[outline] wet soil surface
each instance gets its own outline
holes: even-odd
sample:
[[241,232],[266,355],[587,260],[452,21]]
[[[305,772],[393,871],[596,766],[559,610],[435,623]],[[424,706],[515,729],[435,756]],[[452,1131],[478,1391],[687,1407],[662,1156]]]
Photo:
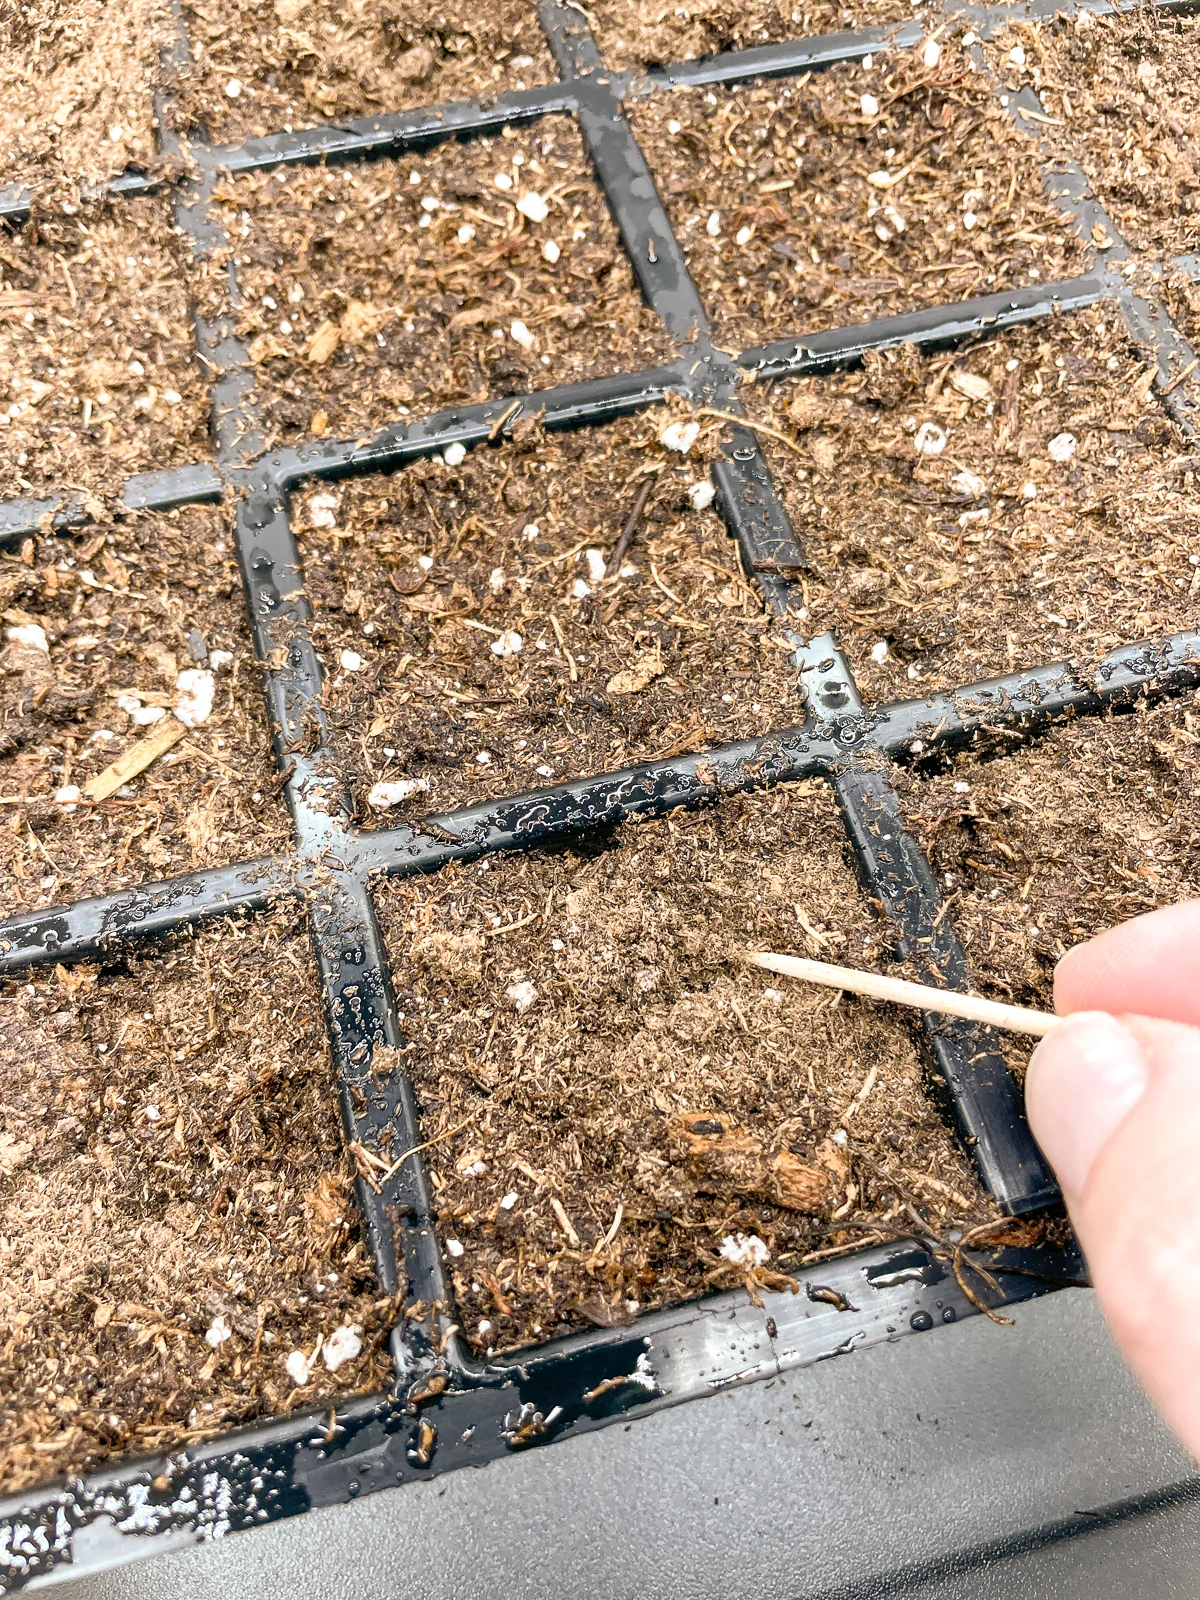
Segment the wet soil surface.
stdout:
[[457,1318],[478,1350],[504,1350],[573,1327],[627,1322],[640,1310],[743,1281],[756,1257],[758,1283],[838,1246],[853,1246],[912,1203],[939,1228],[981,1222],[990,1214],[967,1159],[923,1088],[921,1066],[905,1019],[848,996],[837,998],[738,965],[746,947],[816,954],[853,965],[879,965],[886,938],[844,859],[843,833],[829,792],[815,783],[623,830],[600,852],[492,860],[381,888],[379,898],[422,1116]]
[[[299,172],[279,172],[238,181],[220,190],[220,220],[230,238],[244,304],[236,325],[250,346],[267,433],[289,442],[308,435],[360,436],[407,415],[671,361],[674,348],[642,300],[573,122],[555,117],[513,137],[440,147],[410,160]],[[226,276],[220,257],[207,265],[199,291],[209,311],[223,311]]]
[[631,104],[631,115],[721,346],[736,351],[765,341],[1070,275],[1082,267],[1080,247],[1044,194],[1038,156],[1031,142],[1013,129],[997,98],[962,51],[948,42],[932,69],[919,53],[887,54],[866,70],[855,64],[824,71],[805,82],[784,80],[736,90],[681,90]]
[[1200,783],[1200,697],[1192,696],[1103,720],[1084,720],[1055,729],[1033,747],[993,759],[963,761],[931,780],[898,774],[910,821],[928,852],[950,905],[950,913],[983,992],[1002,994],[1018,1004],[1051,1008],[1053,966],[1066,949],[1128,918],[1200,895],[1200,830],[1196,822]]
[[386,1384],[389,1365],[382,1349],[392,1307],[380,1301],[358,1232],[306,930],[265,917],[247,926],[226,926],[117,968],[62,967],[0,989],[0,1185],[4,1216],[0,1250],[0,1489],[8,1493],[53,1475],[79,1473],[120,1455],[172,1450],[244,1422]]
[[208,0],[204,4],[184,2],[184,18],[192,45],[192,64],[180,74],[179,97],[171,116],[181,130],[198,124],[213,142],[232,142],[248,137],[319,124],[326,119],[354,118],[466,99],[490,100],[502,92],[549,82],[557,79],[532,0],[501,0],[484,8],[455,0],[432,6],[420,0]]
[[[222,510],[196,507],[167,515],[130,517],[78,536],[30,539],[22,551],[0,555],[4,632],[0,697],[0,876],[4,913],[118,890],[192,869],[267,855],[287,844],[287,818],[276,784],[260,676],[247,633],[242,595]],[[175,710],[212,691],[211,712],[148,769],[104,800],[87,799],[86,783],[136,744],[159,731]]]
[[1153,373],[1128,347],[1112,307],[1104,307],[923,360],[910,349],[871,360],[862,372],[744,391],[753,415],[798,441],[799,454],[768,437],[763,445],[812,570],[806,577],[806,633],[836,630],[866,699],[887,701],[1069,657],[1086,667],[1118,644],[1170,634],[1200,623],[1200,516],[1197,512],[1195,456],[1146,387]]
[[1006,30],[990,48],[1001,81],[1014,90],[1027,83],[1037,89],[1050,119],[1037,130],[1051,151],[1077,160],[1129,245],[1161,258],[1200,250],[1200,24],[1195,17],[1156,16],[1150,8],[1119,17],[1089,17]]
[[[547,436],[531,424],[516,443],[476,450],[455,468],[433,458],[398,473],[316,489],[301,500],[297,519],[316,616],[314,634],[330,674],[325,694],[338,764],[349,772],[364,821],[417,816],[796,724],[804,718],[797,682],[784,645],[740,571],[736,549],[712,509],[697,510],[692,497],[710,492],[704,463],[682,465],[657,442],[667,418],[654,413],[606,428]],[[604,576],[622,527],[647,480],[651,495],[618,572]],[[375,785],[409,784],[409,797],[384,812]]]
[[127,475],[203,459],[211,453],[207,436],[208,390],[193,348],[179,240],[174,235],[165,202],[156,199],[82,208],[76,215],[47,215],[15,232],[0,232],[0,498],[42,497],[73,488],[117,499]]
[[166,0],[122,0],[117,6],[101,0],[26,0],[0,10],[0,188],[22,186],[77,199],[80,184],[97,184],[133,165],[147,163],[157,151],[153,93],[162,81],[161,53],[172,37],[172,25]]

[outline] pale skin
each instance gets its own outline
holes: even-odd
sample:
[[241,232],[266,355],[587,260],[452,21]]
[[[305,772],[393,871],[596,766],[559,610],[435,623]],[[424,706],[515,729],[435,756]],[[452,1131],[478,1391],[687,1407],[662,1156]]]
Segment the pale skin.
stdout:
[[1055,971],[1055,1009],[1067,1019],[1039,1044],[1028,1069],[1027,1102],[1032,1130],[1057,1173],[1098,1297],[1119,1347],[1164,1418],[1193,1456],[1200,1459],[1200,900],[1136,918],[1069,952]]

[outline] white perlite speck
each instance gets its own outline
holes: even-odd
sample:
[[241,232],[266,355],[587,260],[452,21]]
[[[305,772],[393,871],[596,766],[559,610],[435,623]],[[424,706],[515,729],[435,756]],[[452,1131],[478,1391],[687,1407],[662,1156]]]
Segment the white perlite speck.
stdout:
[[513,630],[509,630],[502,633],[494,640],[490,646],[492,653],[503,659],[519,654],[523,646],[523,639],[520,633]]
[[757,1236],[739,1233],[725,1236],[718,1252],[721,1257],[740,1267],[755,1267],[763,1265],[770,1257],[770,1252],[764,1241]]
[[875,96],[868,94],[861,95],[861,110],[863,115],[867,117],[873,117],[879,114],[879,103]]
[[688,491],[689,496],[695,509],[700,510],[707,509],[712,503],[715,497],[715,489],[711,482],[701,481],[691,485]]
[[922,56],[923,65],[927,69],[931,70],[937,66],[940,60],[941,48],[936,39],[930,38],[925,45]]
[[285,1365],[286,1372],[294,1385],[302,1387],[308,1384],[310,1376],[310,1365],[308,1359],[302,1351],[294,1350],[288,1356]]
[[476,230],[472,224],[468,223],[463,223],[458,229],[456,235],[458,242],[463,244],[468,243],[476,237]]
[[700,433],[700,423],[693,421],[677,421],[666,426],[659,434],[659,442],[665,448],[684,454],[688,453]]
[[418,793],[425,792],[429,789],[428,780],[422,778],[377,782],[368,793],[367,800],[369,807],[376,810],[387,810],[403,802]]
[[572,588],[572,597],[580,600],[588,598],[593,593],[590,585],[584,578],[575,578]]
[[464,1247],[460,1241],[456,1239],[447,1239],[446,1244],[447,1253],[453,1258],[457,1259],[462,1257],[464,1253]]
[[982,478],[968,470],[964,469],[957,474],[951,479],[950,486],[955,493],[971,499],[981,499],[986,492],[986,483]]
[[516,209],[530,221],[536,224],[544,221],[549,214],[549,206],[538,191],[530,191],[520,197],[516,204]]
[[38,624],[22,624],[8,628],[5,636],[8,641],[49,654],[49,646],[45,630]]
[[309,522],[316,528],[336,528],[338,524],[338,496],[334,494],[314,494],[309,502]]
[[927,421],[920,426],[914,439],[914,447],[918,454],[933,456],[941,454],[946,447],[947,437],[945,430],[935,423]]
[[341,1325],[325,1342],[322,1349],[322,1356],[328,1371],[336,1371],[341,1365],[358,1357],[362,1349],[361,1337],[362,1329],[361,1325]]
[[511,324],[510,333],[512,338],[526,350],[531,349],[535,342],[535,337],[523,320],[518,319]]
[[239,79],[233,78],[226,83],[224,92],[228,98],[233,99],[239,98],[242,92],[243,87]]
[[1056,463],[1064,464],[1070,461],[1076,453],[1078,441],[1074,435],[1068,432],[1064,432],[1051,439],[1048,445],[1048,453]]
[[516,1009],[519,1013],[528,1009],[533,1004],[537,997],[538,991],[532,982],[525,980],[511,985],[505,990],[506,994],[513,1002]]
[[167,714],[165,708],[152,705],[143,705],[142,701],[132,694],[123,694],[117,697],[117,706],[128,715],[136,726],[147,726],[160,720]]
[[459,465],[465,460],[467,452],[465,446],[460,442],[454,442],[445,447],[442,453],[442,459],[447,466],[454,467]]
[[553,265],[557,263],[561,255],[560,245],[553,239],[547,239],[542,246],[542,256],[549,264]]
[[340,653],[339,659],[341,667],[345,670],[351,672],[357,672],[361,670],[364,664],[364,660],[358,653],[348,649],[343,649]]
[[82,797],[80,788],[76,785],[65,785],[57,790],[54,797],[55,803],[61,806],[65,812],[73,812]]
[[223,1316],[217,1315],[206,1331],[205,1336],[206,1341],[211,1348],[216,1349],[230,1338],[233,1330]]
[[608,562],[600,548],[590,547],[583,552],[584,558],[587,568],[588,578],[591,583],[596,584],[603,580]]
[[500,1208],[510,1212],[516,1206],[519,1197],[516,1191],[510,1191],[500,1200]]
[[188,729],[194,729],[207,721],[212,711],[215,691],[214,676],[211,670],[200,668],[189,668],[179,673],[175,682],[176,697],[174,705],[174,714]]

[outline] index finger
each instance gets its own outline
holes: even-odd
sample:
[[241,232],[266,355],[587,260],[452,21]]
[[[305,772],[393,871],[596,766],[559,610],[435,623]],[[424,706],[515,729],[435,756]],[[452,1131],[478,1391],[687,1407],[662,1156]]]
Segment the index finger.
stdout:
[[1061,1014],[1086,1010],[1138,1014],[1200,1026],[1200,901],[1190,901],[1134,918],[1069,951],[1056,968],[1054,986],[1055,1010]]

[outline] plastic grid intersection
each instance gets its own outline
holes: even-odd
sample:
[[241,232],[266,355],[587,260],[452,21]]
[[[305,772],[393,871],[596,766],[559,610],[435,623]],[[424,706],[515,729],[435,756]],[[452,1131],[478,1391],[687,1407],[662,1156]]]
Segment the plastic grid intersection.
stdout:
[[[1192,355],[1162,309],[1128,287],[1132,257],[1075,166],[1047,173],[1048,188],[1086,238],[1098,218],[1117,242],[1099,266],[1076,278],[752,348],[734,359],[712,346],[705,312],[623,109],[624,100],[688,85],[741,82],[808,71],[920,41],[919,24],[756,48],[639,75],[608,73],[580,10],[548,0],[538,8],[562,81],[479,105],[439,107],[221,147],[191,144],[192,175],[172,191],[176,217],[201,257],[221,241],[207,207],[218,176],[292,163],[371,159],[565,112],[575,115],[643,294],[681,351],[673,365],[454,409],[385,430],[366,443],[325,441],[267,452],[255,425],[250,361],[228,322],[196,323],[197,342],[214,377],[216,462],[129,480],[124,503],[154,509],[230,497],[256,652],[264,665],[274,745],[295,830],[291,854],[179,876],[134,890],[6,919],[0,926],[0,974],[45,963],[107,958],[127,945],[295,897],[308,906],[348,1139],[370,1148],[421,1143],[410,1085],[399,1073],[380,1083],[369,1072],[376,1045],[399,1045],[387,962],[370,897],[372,878],[423,873],[492,852],[535,849],[628,819],[718,803],[723,796],[821,774],[832,782],[863,882],[891,924],[897,949],[932,981],[958,987],[970,979],[936,884],[879,766],[969,746],[989,726],[1027,733],[1053,720],[1200,685],[1200,634],[1114,650],[1089,683],[1062,662],[909,702],[865,708],[834,639],[803,640],[787,621],[803,556],[752,431],[731,425],[713,473],[719,510],[793,648],[809,714],[802,728],[488,803],[385,831],[359,831],[331,764],[300,560],[288,521],[288,496],[300,482],[394,469],[455,442],[481,446],[538,412],[547,428],[587,427],[661,403],[672,393],[740,415],[739,382],[840,370],[873,350],[910,342],[929,349],[1112,300],[1137,344],[1152,356],[1176,422],[1195,434],[1195,404],[1173,380]],[[413,1157],[383,1183],[360,1175],[357,1195],[381,1287],[430,1315],[403,1319],[394,1340],[397,1393],[353,1403],[332,1442],[306,1417],[217,1440],[167,1464],[177,1498],[138,1520],[148,1469],[131,1466],[38,1498],[0,1523],[0,1568],[18,1585],[66,1558],[95,1516],[119,1510],[133,1531],[187,1528],[200,1538],[425,1472],[445,1469],[890,1336],[901,1326],[930,1327],[929,1290],[943,1319],[972,1312],[922,1243],[870,1250],[821,1268],[823,1281],[870,1282],[877,1304],[856,1322],[835,1312],[838,1334],[772,1295],[775,1334],[760,1358],[763,1317],[738,1293],[643,1317],[634,1329],[574,1336],[505,1362],[476,1364],[454,1338],[424,1169]],[[925,1040],[986,1188],[1012,1214],[1040,1208],[1056,1198],[995,1039],[987,1029],[926,1015]],[[0,542],[85,521],[83,506],[66,500],[0,506]],[[1070,1258],[1023,1260],[1001,1255],[1006,1298],[1022,1298],[1074,1269]],[[969,12],[981,34],[1014,16],[1052,13],[1041,4]],[[713,1351],[713,1325],[751,1315],[753,1331]],[[113,198],[149,192],[159,181],[129,173],[107,186]],[[29,212],[29,195],[0,194],[0,218],[19,223]],[[1026,90],[1009,107],[1024,133],[1037,103]],[[591,1399],[595,1388],[635,1366],[643,1378]]]

